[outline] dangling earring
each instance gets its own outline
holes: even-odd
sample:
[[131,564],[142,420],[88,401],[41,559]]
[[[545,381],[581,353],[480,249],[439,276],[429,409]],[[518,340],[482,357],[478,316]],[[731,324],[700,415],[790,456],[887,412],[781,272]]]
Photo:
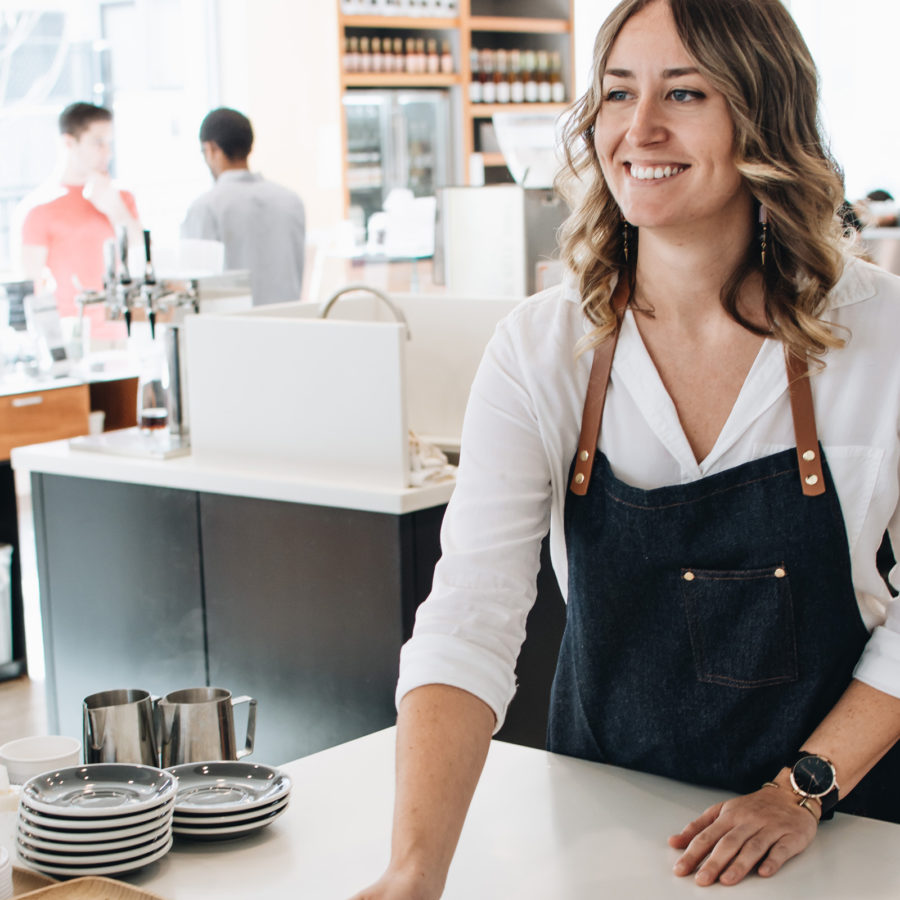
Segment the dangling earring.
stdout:
[[623,218],[622,220],[623,232],[623,238],[624,258],[627,265],[629,258],[629,243],[630,239],[629,230],[629,226],[627,220]]
[[761,226],[760,239],[760,245],[761,267],[765,268],[768,232],[767,215],[767,208],[761,203],[759,213],[759,222]]

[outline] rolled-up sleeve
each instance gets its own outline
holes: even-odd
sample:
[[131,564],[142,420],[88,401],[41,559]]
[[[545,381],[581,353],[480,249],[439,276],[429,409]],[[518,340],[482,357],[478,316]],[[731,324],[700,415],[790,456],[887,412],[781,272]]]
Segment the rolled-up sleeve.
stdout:
[[551,474],[520,354],[509,336],[508,321],[502,322],[491,340],[474,381],[464,422],[457,484],[442,525],[442,557],[435,570],[432,592],[418,610],[414,634],[402,650],[396,701],[418,685],[441,683],[465,689],[487,703],[495,713],[499,730],[515,690],[515,663],[525,635],[525,623],[536,596],[536,578],[540,564],[540,545],[550,523]]
[[[887,603],[884,623],[874,628],[854,671],[854,677],[872,687],[896,697],[900,697],[900,597],[895,597]],[[888,528],[888,534],[896,558],[900,552],[900,505],[894,513]],[[900,565],[895,564],[889,574],[889,581],[896,591],[900,588]],[[900,473],[898,473],[898,483],[900,483]]]

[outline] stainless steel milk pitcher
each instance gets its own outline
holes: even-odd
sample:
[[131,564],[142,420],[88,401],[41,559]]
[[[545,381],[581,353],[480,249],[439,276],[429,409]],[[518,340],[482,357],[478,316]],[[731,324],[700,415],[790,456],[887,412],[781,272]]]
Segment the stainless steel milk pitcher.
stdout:
[[[201,687],[175,691],[166,695],[158,702],[161,730],[160,747],[162,768],[192,762],[219,760],[237,760],[252,753],[254,743],[257,700],[248,696],[233,698],[228,690],[214,687]],[[234,728],[233,707],[242,703],[248,703],[247,731],[243,749],[237,750]]]
[[147,691],[122,689],[94,693],[83,700],[83,742],[85,763],[114,762],[159,766],[153,698]]

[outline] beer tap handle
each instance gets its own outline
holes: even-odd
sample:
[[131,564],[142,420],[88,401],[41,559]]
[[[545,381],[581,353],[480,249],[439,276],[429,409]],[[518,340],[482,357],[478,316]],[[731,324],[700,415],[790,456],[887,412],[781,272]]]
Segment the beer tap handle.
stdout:
[[126,305],[124,309],[124,319],[126,327],[126,332],[128,337],[132,336],[131,335],[132,313],[130,306]]
[[145,275],[144,280],[145,284],[155,284],[156,281],[151,252],[151,235],[149,230],[145,229],[143,232],[145,255]]
[[155,333],[156,319],[157,315],[155,310],[151,307],[148,313],[148,319],[150,326],[151,335],[151,339],[155,339]]
[[132,283],[128,267],[128,231],[126,226],[120,226],[119,230],[118,239],[119,258],[121,267],[120,283],[124,285]]
[[117,268],[117,248],[115,239],[110,238],[104,242],[103,247],[105,275],[105,281],[106,285],[114,284],[116,280]]

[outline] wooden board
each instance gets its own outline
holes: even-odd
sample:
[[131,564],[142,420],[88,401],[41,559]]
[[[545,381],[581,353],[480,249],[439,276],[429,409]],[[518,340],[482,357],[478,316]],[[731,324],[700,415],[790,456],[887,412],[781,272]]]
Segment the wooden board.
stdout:
[[52,878],[27,869],[21,868],[13,866],[13,900],[17,900],[21,896],[39,889],[56,883]]
[[[163,900],[158,895],[145,891],[123,882],[101,877],[82,877],[59,883],[33,872],[14,867],[14,889],[13,900]],[[19,892],[24,885],[26,893]]]

